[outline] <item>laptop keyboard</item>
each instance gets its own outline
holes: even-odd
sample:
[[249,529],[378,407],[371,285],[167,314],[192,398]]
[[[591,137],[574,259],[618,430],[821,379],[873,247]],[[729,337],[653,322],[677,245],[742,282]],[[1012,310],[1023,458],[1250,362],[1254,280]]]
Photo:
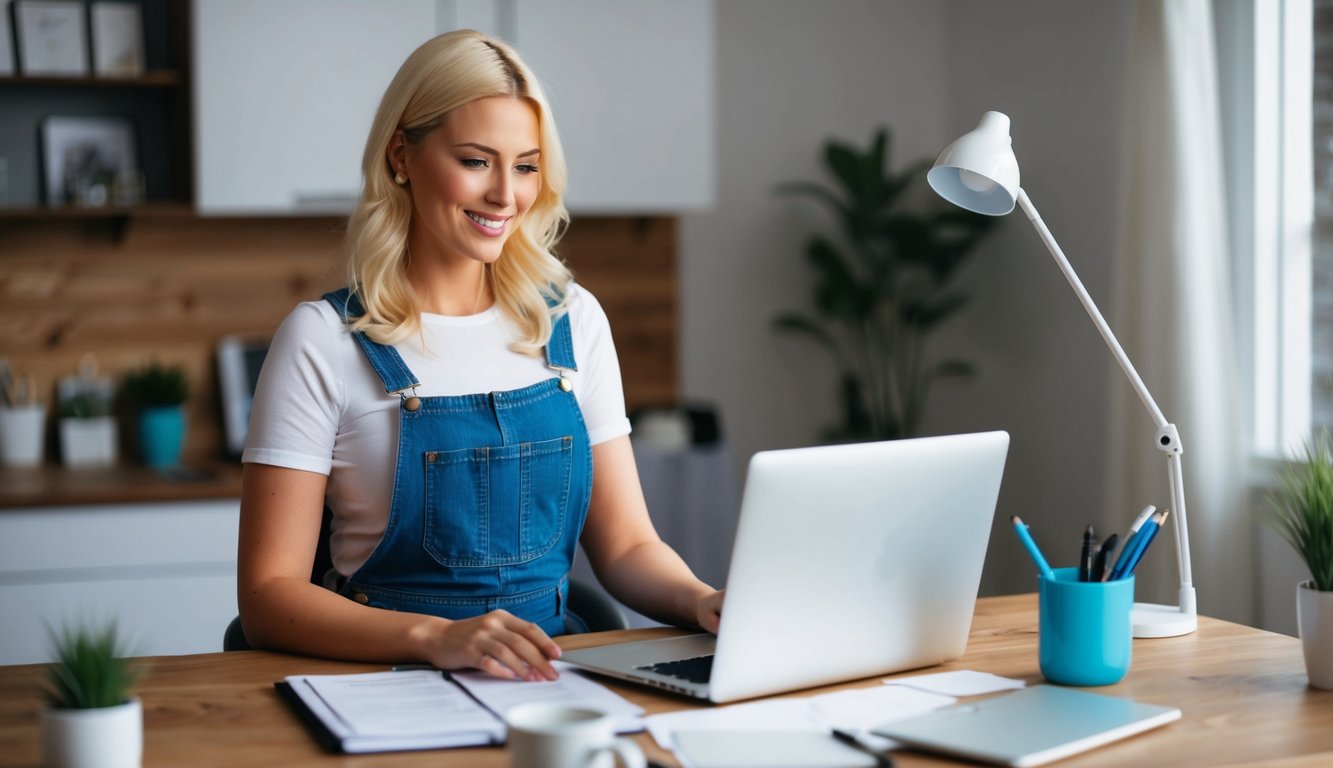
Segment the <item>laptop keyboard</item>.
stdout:
[[710,678],[714,655],[707,655],[698,657],[639,666],[637,669],[653,672],[662,675],[677,678],[696,683],[707,683]]

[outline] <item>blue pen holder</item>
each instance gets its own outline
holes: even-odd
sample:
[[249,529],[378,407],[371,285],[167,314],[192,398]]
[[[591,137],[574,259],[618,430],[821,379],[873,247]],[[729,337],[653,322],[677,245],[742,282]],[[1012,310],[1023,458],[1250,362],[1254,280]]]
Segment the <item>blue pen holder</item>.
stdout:
[[1134,599],[1134,577],[1107,582],[1079,582],[1077,568],[1060,568],[1053,571],[1054,578],[1039,577],[1039,661],[1042,674],[1052,683],[1074,686],[1101,686],[1119,682],[1129,670],[1132,650],[1132,626],[1131,615]]

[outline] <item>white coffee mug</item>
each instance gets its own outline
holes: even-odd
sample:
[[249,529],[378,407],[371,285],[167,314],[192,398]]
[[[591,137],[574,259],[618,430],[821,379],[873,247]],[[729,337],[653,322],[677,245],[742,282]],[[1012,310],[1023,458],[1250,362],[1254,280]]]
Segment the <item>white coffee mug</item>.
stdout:
[[512,768],[611,768],[617,755],[623,768],[645,768],[645,756],[633,741],[615,736],[614,721],[610,716],[598,710],[559,704],[535,702],[515,706],[505,713],[508,729],[507,744]]

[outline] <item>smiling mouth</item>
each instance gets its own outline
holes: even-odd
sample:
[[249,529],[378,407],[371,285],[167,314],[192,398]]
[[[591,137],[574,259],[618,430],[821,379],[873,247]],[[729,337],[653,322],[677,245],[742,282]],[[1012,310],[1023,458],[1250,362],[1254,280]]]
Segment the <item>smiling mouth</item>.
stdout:
[[498,230],[503,227],[507,219],[491,219],[470,211],[465,211],[468,217],[482,226],[488,229],[494,230]]

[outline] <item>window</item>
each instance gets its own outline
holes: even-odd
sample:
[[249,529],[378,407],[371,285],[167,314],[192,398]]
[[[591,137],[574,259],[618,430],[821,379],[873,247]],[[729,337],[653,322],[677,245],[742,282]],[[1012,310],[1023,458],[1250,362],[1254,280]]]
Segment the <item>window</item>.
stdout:
[[[1248,394],[1252,450],[1259,457],[1278,458],[1297,449],[1314,424],[1333,426],[1333,166],[1333,72],[1316,73],[1316,16],[1327,38],[1319,63],[1328,71],[1333,64],[1333,0],[1235,0],[1217,3],[1218,55],[1233,253],[1240,360],[1251,376],[1240,388]],[[1316,236],[1316,198],[1322,227],[1330,230],[1321,244]],[[1320,191],[1316,196],[1314,156],[1321,158]]]

